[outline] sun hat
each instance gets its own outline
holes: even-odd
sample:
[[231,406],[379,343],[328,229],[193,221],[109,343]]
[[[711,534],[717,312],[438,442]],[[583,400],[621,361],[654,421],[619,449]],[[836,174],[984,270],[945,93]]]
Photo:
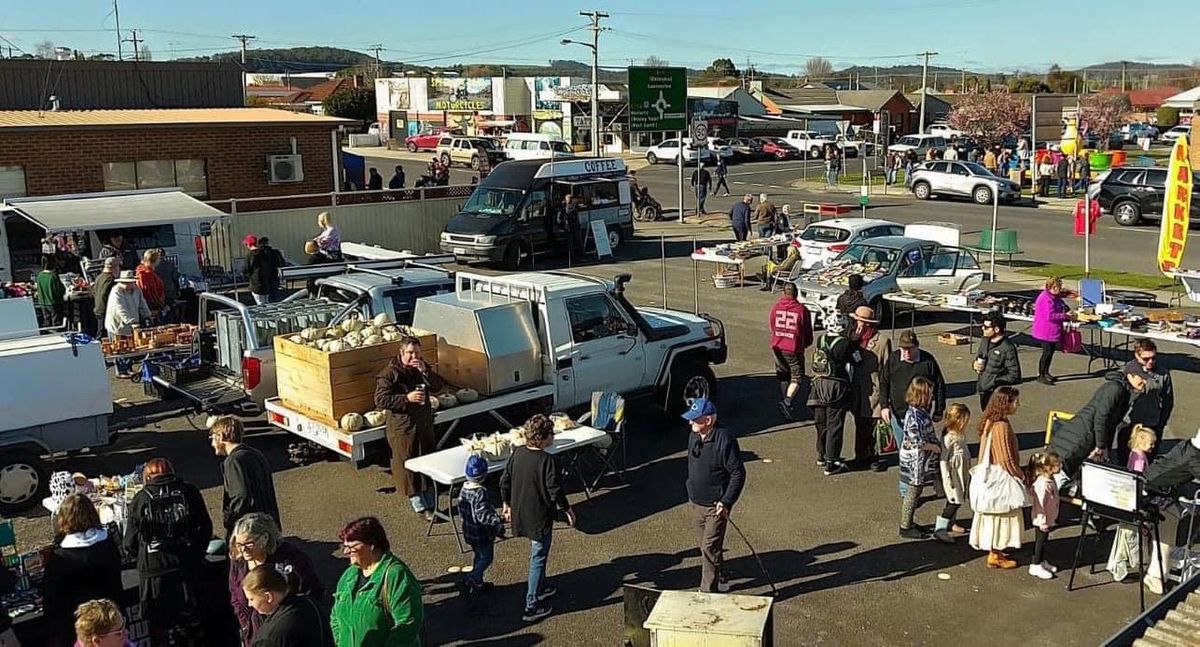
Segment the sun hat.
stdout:
[[118,283],[136,283],[136,276],[134,270],[122,270],[120,274],[114,281]]
[[880,320],[875,317],[874,310],[868,306],[859,306],[850,314],[850,318],[865,323],[878,324]]

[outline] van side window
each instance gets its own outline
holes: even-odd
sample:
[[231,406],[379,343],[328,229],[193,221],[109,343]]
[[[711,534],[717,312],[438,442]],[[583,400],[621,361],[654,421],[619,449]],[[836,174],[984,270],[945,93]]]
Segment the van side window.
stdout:
[[547,195],[545,190],[538,190],[532,192],[521,219],[523,223],[546,217],[546,201]]
[[596,182],[579,187],[582,193],[582,203],[593,209],[598,208],[602,208],[615,205],[619,203],[618,183],[613,182]]
[[604,294],[594,294],[572,298],[568,298],[565,302],[572,331],[573,342],[580,343],[610,337],[624,333],[626,329],[626,321],[614,303]]

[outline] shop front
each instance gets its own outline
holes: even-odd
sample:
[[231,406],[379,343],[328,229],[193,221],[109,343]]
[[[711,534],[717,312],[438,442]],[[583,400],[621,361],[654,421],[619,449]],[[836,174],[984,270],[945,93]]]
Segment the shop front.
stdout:
[[[630,149],[628,127],[628,98],[623,86],[600,84],[599,89],[600,132],[603,154],[620,154]],[[564,139],[576,151],[591,151],[592,145],[591,84],[578,84],[555,89],[555,96],[562,102]]]

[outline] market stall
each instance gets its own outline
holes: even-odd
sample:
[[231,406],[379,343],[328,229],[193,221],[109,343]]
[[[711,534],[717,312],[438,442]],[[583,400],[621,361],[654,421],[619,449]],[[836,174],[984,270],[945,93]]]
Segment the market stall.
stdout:
[[789,231],[769,237],[734,242],[722,243],[709,247],[695,248],[691,256],[694,274],[697,262],[712,263],[716,265],[712,278],[714,286],[718,288],[737,286],[744,287],[745,281],[745,266],[747,261],[760,257],[769,256],[776,247],[789,244],[799,233]]

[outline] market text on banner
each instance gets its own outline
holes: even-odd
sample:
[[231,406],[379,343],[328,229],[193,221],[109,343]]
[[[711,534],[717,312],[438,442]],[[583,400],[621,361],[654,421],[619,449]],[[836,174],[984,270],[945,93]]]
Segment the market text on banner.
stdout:
[[1176,142],[1171,152],[1161,226],[1158,253],[1158,264],[1161,272],[1168,273],[1180,268],[1189,226],[1189,214],[1193,180],[1188,148],[1188,138],[1182,135]]

